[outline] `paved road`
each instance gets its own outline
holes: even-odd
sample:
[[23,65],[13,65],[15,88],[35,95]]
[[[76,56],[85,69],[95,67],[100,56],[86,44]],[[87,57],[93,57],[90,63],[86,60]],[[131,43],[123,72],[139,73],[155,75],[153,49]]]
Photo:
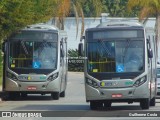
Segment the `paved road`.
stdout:
[[[160,97],[157,97],[156,102],[156,106],[154,107],[150,107],[150,109],[148,110],[143,110],[139,107],[139,103],[130,104],[124,103],[113,103],[113,106],[109,109],[101,109],[97,111],[91,111],[88,103],[85,102],[84,82],[83,77],[84,79],[83,73],[76,73],[69,72],[69,76],[66,93],[66,97],[64,98],[60,98],[60,100],[52,100],[50,94],[44,96],[38,95],[30,95],[23,99],[21,99],[13,101],[4,101],[0,102],[0,111],[16,111],[20,112],[31,111],[43,111],[42,116],[44,111],[48,112],[43,114],[46,116],[46,114],[53,115],[54,113],[54,120],[63,120],[61,119],[70,120],[75,119],[79,120],[83,119],[90,120],[96,120],[98,116],[98,119],[106,119],[106,118],[101,116],[113,116],[115,117],[107,117],[107,119],[108,120],[115,118],[113,119],[123,120],[127,120],[130,118],[134,120],[141,119],[141,120],[145,119],[147,120],[154,119],[158,119],[158,117],[145,117],[147,118],[141,117],[120,117],[126,115],[126,116],[130,114],[133,116],[135,114],[139,114],[148,113],[154,115],[158,113],[155,111],[160,111],[160,101]],[[33,118],[29,118],[24,118],[24,120],[32,120]],[[43,118],[34,118],[35,119],[39,120],[40,119],[45,119]],[[158,116],[160,116],[160,112],[159,112]],[[66,118],[65,116],[71,116]],[[10,120],[7,117],[6,120]],[[45,118],[46,119],[48,120],[50,118]],[[55,116],[57,115],[58,117]]]

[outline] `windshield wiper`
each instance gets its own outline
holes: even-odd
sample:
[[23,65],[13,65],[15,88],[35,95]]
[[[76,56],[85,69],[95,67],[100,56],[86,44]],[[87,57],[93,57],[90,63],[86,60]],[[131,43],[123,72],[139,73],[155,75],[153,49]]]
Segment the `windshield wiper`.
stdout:
[[108,54],[107,55],[111,56],[111,53],[110,52],[102,40],[99,40],[99,42],[100,42],[102,47],[103,47],[106,52],[104,52]]
[[124,60],[127,52],[130,45],[131,40],[129,39],[127,39],[125,49],[124,50],[122,58],[123,56],[123,66],[124,64]]
[[26,47],[23,40],[22,42],[21,40],[21,44],[24,50],[27,55],[29,54]]

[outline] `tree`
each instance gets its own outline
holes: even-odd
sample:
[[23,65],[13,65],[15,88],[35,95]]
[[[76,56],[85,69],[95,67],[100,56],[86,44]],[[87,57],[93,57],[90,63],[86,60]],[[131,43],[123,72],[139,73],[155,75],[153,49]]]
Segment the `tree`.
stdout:
[[102,9],[102,5],[101,0],[55,0],[56,2],[56,6],[54,10],[55,12],[54,17],[57,17],[57,24],[58,28],[63,30],[64,28],[64,21],[65,17],[69,16],[71,11],[74,11],[75,16],[76,20],[77,28],[77,35],[78,33],[79,17],[83,18],[82,19],[81,34],[82,37],[84,30],[84,19],[83,4],[84,6],[87,2],[91,3],[91,4],[93,8],[92,10],[95,11],[95,16],[101,15],[100,14]]
[[109,16],[114,17],[133,17],[137,16],[137,15],[139,8],[137,8],[137,7],[132,10],[132,12],[128,12],[127,7],[128,0],[102,0],[103,6],[103,12],[108,12],[109,14]]
[[156,23],[155,28],[156,34],[157,46],[159,41],[160,41],[160,0],[129,0],[128,3],[128,7],[130,11],[135,7],[138,7],[136,6],[140,7],[141,10],[140,11],[139,17],[140,21],[144,20],[144,23],[148,18],[149,17],[155,16],[156,18]]
[[103,0],[104,5],[105,3],[106,10],[110,13],[108,14],[112,17],[115,17],[120,16],[118,17],[124,16],[125,8],[127,7],[125,7],[128,0]]
[[78,57],[78,50],[76,49],[77,50],[72,49],[69,49],[68,52],[68,57]]
[[[101,12],[102,12],[103,8],[104,5],[102,0],[96,1],[90,0],[86,0],[83,5],[82,7],[84,14],[85,17],[93,17],[100,16]],[[96,2],[98,3],[93,3]]]
[[55,6],[55,1],[53,0],[16,0],[1,0],[0,5],[0,40],[4,39],[5,38],[13,32],[14,32],[26,26],[26,25],[33,24],[38,22],[42,22],[46,21],[50,18],[52,17],[53,9],[54,4]]

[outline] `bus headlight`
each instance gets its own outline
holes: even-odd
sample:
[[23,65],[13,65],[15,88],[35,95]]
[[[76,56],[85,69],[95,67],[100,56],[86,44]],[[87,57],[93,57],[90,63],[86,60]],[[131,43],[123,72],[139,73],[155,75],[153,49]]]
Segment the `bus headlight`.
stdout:
[[58,77],[59,73],[58,72],[54,74],[50,76],[49,76],[47,80],[50,81],[54,80]]
[[6,74],[8,78],[13,79],[11,80],[17,81],[18,80],[16,76],[13,74],[7,71],[7,74]]
[[146,76],[145,76],[141,78],[136,81],[133,86],[136,86],[137,87],[141,85],[147,81]]
[[90,79],[86,78],[86,83],[91,86],[95,88],[98,88],[98,86],[97,82],[94,81]]

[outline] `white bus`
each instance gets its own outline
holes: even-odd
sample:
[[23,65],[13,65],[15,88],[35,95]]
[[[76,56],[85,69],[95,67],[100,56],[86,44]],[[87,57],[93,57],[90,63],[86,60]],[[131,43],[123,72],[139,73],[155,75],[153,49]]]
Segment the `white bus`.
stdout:
[[84,39],[84,51],[83,50],[83,43],[79,43],[79,54],[81,57],[84,52],[84,56],[85,60],[84,64],[85,87],[86,97],[86,101],[90,103],[90,109],[97,109],[100,107],[111,107],[112,102],[129,102],[127,103],[140,102],[141,109],[149,109],[149,106],[155,106],[156,86],[156,43],[154,37],[150,36],[148,32],[146,36],[145,28],[141,24],[136,22],[126,21],[120,21],[114,22],[102,23],[94,28],[90,28],[85,31],[85,36],[80,40]]
[[51,94],[53,99],[57,100],[61,97],[65,97],[65,93],[67,82],[67,73],[68,69],[67,60],[67,36],[66,32],[58,29],[54,26],[49,25],[45,24],[38,24],[34,25],[30,25],[16,33],[11,35],[3,44],[4,59],[3,76],[3,92],[7,93],[9,99],[13,99],[21,96],[24,97],[28,94]]

